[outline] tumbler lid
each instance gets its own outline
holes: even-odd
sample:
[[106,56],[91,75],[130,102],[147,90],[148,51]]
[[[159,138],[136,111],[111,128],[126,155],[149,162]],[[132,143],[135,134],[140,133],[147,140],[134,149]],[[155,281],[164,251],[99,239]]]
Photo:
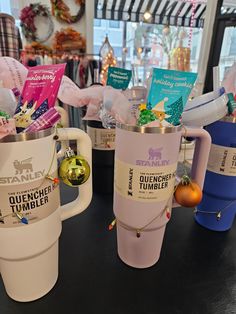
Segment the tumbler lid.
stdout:
[[157,133],[158,134],[173,133],[181,131],[182,127],[182,125],[175,126],[151,127],[139,126],[117,123],[116,126],[118,128],[129,131],[133,132],[142,133],[153,133],[153,134]]
[[13,134],[3,137],[0,141],[0,143],[5,142],[3,143],[18,142],[33,140],[46,137],[52,135],[55,131],[55,127],[51,127],[53,128],[50,128],[35,132],[23,132],[13,135]]

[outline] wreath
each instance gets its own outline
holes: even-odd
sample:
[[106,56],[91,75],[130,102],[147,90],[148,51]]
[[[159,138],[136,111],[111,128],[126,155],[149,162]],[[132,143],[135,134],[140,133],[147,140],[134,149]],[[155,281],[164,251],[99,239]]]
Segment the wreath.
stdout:
[[65,4],[63,0],[51,0],[52,10],[52,15],[56,17],[58,20],[63,21],[69,24],[78,22],[82,17],[85,11],[85,0],[75,0],[75,3],[79,5],[79,10],[77,14],[73,16],[70,13],[70,8]]
[[[48,40],[52,34],[53,32],[53,24],[49,10],[47,7],[39,3],[35,3],[25,7],[21,10],[20,17],[20,25],[22,29],[22,31],[25,37],[28,41],[33,41],[44,42]],[[49,23],[48,22],[49,29],[48,33],[42,38],[39,37],[37,33],[37,28],[35,25],[35,18],[38,16],[46,17],[48,19]]]
[[38,42],[31,42],[31,44],[25,46],[25,50],[37,52],[40,51],[48,53],[52,53],[52,48],[49,48],[51,47],[45,45]]
[[82,52],[86,51],[86,41],[84,37],[81,34],[70,27],[69,27],[65,29],[61,29],[61,31],[57,31],[54,38],[53,49],[57,51],[65,51],[78,50]]

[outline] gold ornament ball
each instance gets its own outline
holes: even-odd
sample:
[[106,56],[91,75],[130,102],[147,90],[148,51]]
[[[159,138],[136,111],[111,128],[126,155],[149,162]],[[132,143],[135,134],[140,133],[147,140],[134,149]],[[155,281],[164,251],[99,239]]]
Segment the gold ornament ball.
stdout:
[[90,167],[87,161],[81,156],[71,156],[73,157],[65,158],[61,163],[59,169],[59,175],[63,182],[67,185],[72,187],[76,187],[86,182],[88,179],[90,175]]
[[202,198],[202,191],[197,183],[191,180],[189,183],[180,182],[177,187],[174,194],[175,199],[181,206],[188,207],[194,207],[198,205],[201,202]]

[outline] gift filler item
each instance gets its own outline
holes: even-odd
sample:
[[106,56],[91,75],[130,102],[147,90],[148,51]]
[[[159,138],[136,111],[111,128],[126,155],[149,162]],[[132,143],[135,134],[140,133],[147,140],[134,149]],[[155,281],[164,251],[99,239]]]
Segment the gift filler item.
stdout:
[[60,120],[61,116],[57,110],[53,107],[47,111],[35,120],[29,127],[24,130],[24,132],[34,132],[38,131],[52,127]]
[[225,90],[224,87],[221,87],[216,90],[199,96],[194,98],[195,99],[188,100],[187,104],[185,105],[184,110],[187,111],[194,108],[200,107],[217,99],[224,94],[225,94]]
[[14,93],[11,89],[4,88],[0,87],[0,110],[5,112],[11,116],[11,117],[13,116],[16,109],[17,103]]
[[[202,127],[210,124],[223,118],[228,113],[228,109],[227,105],[228,101],[228,97],[227,94],[224,94],[219,97],[213,100],[202,105],[201,106],[199,101],[199,106],[195,105],[197,106],[191,108],[187,110],[182,113],[182,122],[185,126]],[[200,101],[201,96],[195,99],[194,103],[197,104],[197,99],[199,98]]]
[[16,121],[16,126],[18,132],[22,131],[30,125],[35,120],[47,111],[49,108],[54,107],[57,97],[58,92],[65,67],[65,64],[56,64],[58,65],[41,66],[37,66],[29,69],[28,73],[18,105],[16,109],[14,117]]
[[133,115],[136,120],[138,117],[138,109],[141,104],[146,103],[147,94],[147,90],[145,87],[141,86],[134,86],[130,89],[126,89],[123,93],[127,99],[128,99],[131,106],[131,115]]
[[190,93],[194,85],[197,75],[196,73],[185,72],[169,70],[165,70],[157,68],[153,69],[151,88],[148,97],[147,109],[152,111],[155,115],[161,122],[164,121],[170,124],[175,125],[180,124],[181,115],[186,104]]
[[14,119],[9,119],[3,116],[0,116],[0,139],[1,139],[6,136],[10,134],[16,134],[15,121]]
[[177,165],[181,140],[181,136],[196,137],[196,143],[191,173],[191,177],[202,188],[211,140],[209,135],[205,130],[197,129],[182,129],[181,126],[173,127],[141,127],[118,124],[116,130],[116,136],[114,194],[114,212],[116,217],[117,225],[118,254],[122,261],[131,266],[138,268],[143,268],[150,267],[158,261],[159,257],[166,225],[171,216],[172,204],[176,175]]
[[236,108],[236,100],[234,99],[234,95],[231,93],[229,93],[228,96],[228,100],[229,100],[227,104],[228,108],[228,113],[231,114],[233,113]]
[[53,288],[58,276],[58,242],[62,227],[61,221],[78,214],[87,208],[91,200],[92,194],[92,183],[91,176],[79,189],[79,197],[74,201],[63,206],[60,205],[59,185],[57,176],[57,156],[56,149],[58,141],[77,140],[77,149],[91,166],[91,142],[87,134],[81,130],[72,128],[55,130],[55,127],[38,132],[10,135],[2,139],[0,143],[0,162],[3,166],[0,170],[0,262],[1,274],[7,294],[14,300],[25,302],[35,300],[43,296]]
[[228,116],[221,120],[209,125],[205,129],[208,131],[212,138],[212,143],[207,168],[203,191],[203,198],[201,203],[197,207],[195,218],[199,224],[209,229],[216,231],[225,231],[231,229],[236,213],[236,118]]
[[123,90],[127,89],[131,79],[132,73],[132,71],[121,68],[113,67],[109,67],[108,70],[108,75],[106,85],[111,86],[116,89],[120,89]]

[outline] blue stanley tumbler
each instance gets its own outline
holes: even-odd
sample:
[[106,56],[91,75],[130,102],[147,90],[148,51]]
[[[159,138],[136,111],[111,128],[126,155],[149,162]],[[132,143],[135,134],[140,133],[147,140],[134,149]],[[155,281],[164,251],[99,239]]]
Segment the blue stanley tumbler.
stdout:
[[196,209],[195,216],[196,221],[201,225],[211,230],[218,231],[225,231],[231,228],[236,212],[236,118],[232,117],[225,117],[225,118],[209,125],[204,128],[208,131],[212,138],[212,144],[208,162],[203,191],[203,197],[202,201]]

